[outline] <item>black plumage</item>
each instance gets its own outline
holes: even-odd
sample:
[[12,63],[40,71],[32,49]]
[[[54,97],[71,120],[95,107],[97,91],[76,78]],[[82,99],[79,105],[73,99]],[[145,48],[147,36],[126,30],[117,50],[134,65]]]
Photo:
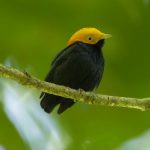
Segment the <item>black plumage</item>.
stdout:
[[[60,52],[55,58],[52,63],[52,67],[45,80],[45,81],[61,85],[63,85],[76,89],[82,89],[86,91],[91,91],[98,86],[101,80],[103,74],[104,68],[104,60],[102,51],[102,47],[104,43],[104,39],[101,40],[95,44],[88,44],[80,42],[77,42],[69,46]],[[45,112],[49,113],[53,110],[56,105],[60,104],[58,111],[59,114],[63,112],[68,108],[72,106],[75,102],[73,100],[60,97],[45,93],[42,93],[41,96],[42,100],[41,101],[41,106],[45,111]]]

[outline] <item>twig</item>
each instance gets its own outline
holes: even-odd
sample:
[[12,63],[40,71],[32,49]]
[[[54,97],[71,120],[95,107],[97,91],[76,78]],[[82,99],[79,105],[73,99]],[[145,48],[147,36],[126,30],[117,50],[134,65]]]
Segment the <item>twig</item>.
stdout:
[[0,76],[6,78],[14,80],[21,84],[25,86],[31,87],[41,91],[44,92],[60,96],[67,98],[70,98],[76,101],[81,102],[88,104],[95,104],[105,106],[121,107],[132,108],[138,109],[143,111],[148,110],[150,109],[150,98],[145,98],[141,99],[125,97],[111,96],[107,95],[95,94],[91,92],[86,92],[82,90],[79,89],[79,90],[72,89],[68,87],[58,85],[51,83],[47,83],[49,82],[42,81],[30,75],[26,72],[22,72],[16,69],[2,65],[0,63]]

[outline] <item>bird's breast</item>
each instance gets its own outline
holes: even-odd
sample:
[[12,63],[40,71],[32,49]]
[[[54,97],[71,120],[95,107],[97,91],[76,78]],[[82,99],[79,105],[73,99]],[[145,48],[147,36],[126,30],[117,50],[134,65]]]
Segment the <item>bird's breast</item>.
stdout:
[[88,57],[92,63],[93,63],[97,66],[98,65],[99,66],[100,65],[104,65],[104,59],[103,54],[101,48],[96,46],[96,47],[92,45],[89,44],[79,43],[79,49],[81,49],[80,53],[81,52],[83,56],[84,57]]

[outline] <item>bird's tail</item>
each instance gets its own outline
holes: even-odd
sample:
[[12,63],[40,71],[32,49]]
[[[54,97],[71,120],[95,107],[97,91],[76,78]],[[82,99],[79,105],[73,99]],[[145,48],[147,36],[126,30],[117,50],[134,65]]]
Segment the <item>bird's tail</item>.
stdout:
[[57,110],[58,114],[59,114],[63,113],[65,110],[72,106],[75,102],[74,101],[70,99],[64,98],[61,97],[61,101],[58,111]]
[[40,97],[42,98],[41,102],[40,104],[42,108],[43,108],[45,112],[50,113],[51,113],[54,108],[59,104],[60,104],[60,105],[57,112],[59,113],[57,114],[61,114],[62,113],[67,109],[72,106],[75,102],[73,100],[64,98],[57,96],[45,93],[42,93]]

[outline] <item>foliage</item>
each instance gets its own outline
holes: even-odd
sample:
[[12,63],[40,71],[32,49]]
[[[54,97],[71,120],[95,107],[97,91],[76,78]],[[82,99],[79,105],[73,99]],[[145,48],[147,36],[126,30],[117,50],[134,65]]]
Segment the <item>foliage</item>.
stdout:
[[[113,95],[133,97],[149,97],[150,81],[150,71],[149,67],[150,61],[150,47],[149,42],[150,28],[149,30],[150,22],[149,18],[150,10],[150,4],[149,0],[120,0],[107,1],[103,0],[84,1],[74,0],[71,1],[67,0],[62,1],[46,0],[41,1],[39,0],[8,0],[6,1],[2,0],[0,6],[0,19],[1,17],[0,30],[1,35],[0,38],[0,62],[2,63],[7,57],[11,56],[16,60],[23,70],[26,68],[31,68],[29,72],[38,77],[43,79],[48,71],[51,61],[58,52],[65,47],[68,39],[75,31],[82,27],[89,26],[96,27],[105,32],[112,34],[113,36],[110,40],[106,41],[105,46],[103,50],[106,61],[105,71],[102,83],[97,91],[99,93]],[[71,142],[66,149],[69,150],[83,149],[94,150],[104,149],[109,150],[113,150],[119,147],[125,141],[140,135],[144,132],[149,129],[150,119],[149,121],[150,112],[142,112],[134,110],[118,109],[95,106],[91,106],[82,104],[77,104],[62,115],[58,117],[55,112],[47,117],[50,121],[53,117],[61,128],[62,132],[67,133]],[[7,117],[7,112],[1,103],[0,112],[0,145],[8,150],[20,150],[29,149],[24,142],[18,131],[12,123]],[[20,97],[16,100],[20,101]],[[37,97],[35,100],[39,102]],[[46,116],[48,114],[42,114]]]

